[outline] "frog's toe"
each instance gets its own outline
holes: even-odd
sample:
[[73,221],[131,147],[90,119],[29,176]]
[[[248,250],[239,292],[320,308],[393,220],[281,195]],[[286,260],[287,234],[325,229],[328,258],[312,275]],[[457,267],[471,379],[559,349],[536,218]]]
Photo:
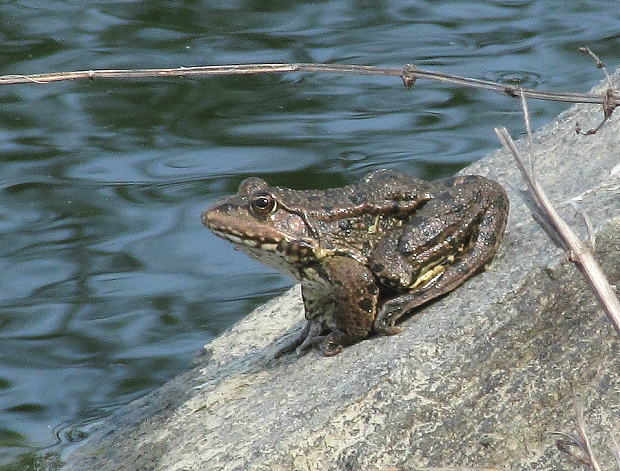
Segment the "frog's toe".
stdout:
[[274,353],[274,358],[279,358],[282,356],[292,352],[292,351],[296,350],[297,345],[293,342],[289,343],[283,347],[277,350],[275,354]]
[[394,325],[401,314],[397,311],[384,308],[378,314],[374,322],[373,327],[373,331],[381,335],[395,335],[401,333],[404,329],[404,327]]
[[376,320],[372,330],[381,335],[395,335],[401,333],[404,329],[404,327],[396,326],[388,323],[378,322]]
[[300,358],[306,354],[310,346],[309,344],[302,344],[295,349],[295,353],[298,358]]
[[323,343],[325,344],[321,344],[320,348],[321,352],[324,356],[329,357],[334,356],[338,354],[343,350],[343,346],[330,343],[327,344]]
[[298,336],[292,341],[288,343],[277,351],[274,356],[275,359],[294,351],[299,358],[314,344],[315,340],[321,332],[321,327],[320,323],[308,321]]
[[337,355],[339,353],[343,350],[343,347],[346,342],[347,337],[345,333],[339,330],[335,330],[326,336],[322,338],[319,344],[319,348],[323,355],[328,357]]

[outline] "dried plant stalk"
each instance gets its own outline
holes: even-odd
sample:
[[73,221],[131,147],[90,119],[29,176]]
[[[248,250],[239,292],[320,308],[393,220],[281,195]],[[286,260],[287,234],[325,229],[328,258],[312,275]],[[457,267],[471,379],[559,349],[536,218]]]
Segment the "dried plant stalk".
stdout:
[[[595,259],[591,250],[581,242],[576,234],[559,215],[549,200],[541,186],[528,170],[522,157],[505,127],[498,127],[495,131],[504,148],[513,156],[522,175],[528,187],[530,195],[540,210],[546,217],[546,225],[540,224],[544,231],[551,227],[554,232],[554,236],[558,238],[569,253],[571,259],[582,272],[601,303],[616,332],[620,334],[620,303],[612,287],[607,280]],[[529,123],[528,116],[525,123]],[[527,110],[523,109],[526,116]]]
[[369,75],[400,77],[408,88],[412,86],[416,79],[423,78],[473,88],[489,90],[517,98],[521,92],[528,98],[543,100],[576,103],[586,103],[616,106],[620,105],[620,97],[616,95],[609,97],[604,95],[577,93],[543,91],[523,88],[487,81],[419,69],[411,65],[406,65],[403,69],[356,65],[307,63],[251,64],[143,69],[105,69],[22,75],[0,75],[0,85],[23,84],[31,83],[40,84],[78,79],[117,78],[189,77],[194,76],[229,75],[297,72]]

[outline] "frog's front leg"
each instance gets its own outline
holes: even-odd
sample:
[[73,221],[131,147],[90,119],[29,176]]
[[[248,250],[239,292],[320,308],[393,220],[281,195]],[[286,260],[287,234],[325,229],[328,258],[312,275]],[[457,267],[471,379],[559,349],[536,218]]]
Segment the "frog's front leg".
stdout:
[[369,268],[351,258],[342,256],[328,257],[322,264],[332,286],[333,306],[333,318],[336,329],[329,333],[320,344],[321,351],[328,357],[338,353],[346,346],[367,338],[373,329],[373,324],[377,311],[379,289],[375,277]]
[[345,347],[366,338],[372,330],[377,308],[379,290],[374,276],[368,268],[349,257],[335,256],[326,259],[316,266],[306,270],[307,282],[302,281],[302,292],[308,321],[307,332],[303,333],[296,350],[299,355],[312,345],[316,345],[326,357],[338,354]]

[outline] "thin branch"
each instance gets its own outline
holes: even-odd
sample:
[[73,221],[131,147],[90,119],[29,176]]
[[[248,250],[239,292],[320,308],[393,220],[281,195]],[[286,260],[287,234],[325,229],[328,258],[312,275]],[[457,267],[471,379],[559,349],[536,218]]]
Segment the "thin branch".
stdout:
[[613,88],[613,86],[605,65],[597,55],[587,47],[580,47],[579,50],[581,53],[589,55],[595,62],[597,68],[602,70],[606,78],[609,88]]
[[[570,434],[559,432],[551,432],[551,434],[557,436],[556,445],[559,450],[567,454],[581,463],[589,466],[594,471],[603,471],[596,457],[586,430],[585,420],[583,414],[583,407],[579,399],[575,396],[574,401],[574,408],[576,416],[576,433]],[[573,449],[579,450],[579,453],[575,453]],[[615,439],[612,438],[615,444]]]
[[617,90],[613,86],[612,82],[605,65],[596,54],[586,47],[579,48],[580,52],[590,56],[595,61],[596,67],[602,70],[605,76],[608,85],[605,96],[606,98],[603,104],[603,109],[604,115],[603,120],[597,126],[583,133],[579,124],[576,125],[576,133],[584,135],[592,135],[597,133],[611,116],[618,105],[618,101],[616,99],[620,96]]
[[354,65],[302,63],[281,64],[250,64],[170,68],[138,69],[106,69],[22,75],[0,75],[0,85],[23,84],[38,84],[81,79],[142,78],[165,77],[182,77],[201,76],[298,72],[348,74],[386,76],[400,77],[408,88],[412,86],[416,79],[423,78],[472,88],[489,90],[512,97],[517,97],[522,93],[528,98],[559,102],[600,104],[612,108],[620,105],[620,96],[614,95],[610,97],[604,95],[577,93],[543,91],[523,88],[487,81],[419,69],[411,65],[406,65],[404,69]]
[[[549,432],[556,437],[556,447],[562,452],[567,454],[577,461],[585,465],[591,466],[591,464],[587,457],[587,453],[584,451],[585,445],[580,437],[576,435],[559,432]],[[573,448],[579,450],[579,453],[574,452]]]
[[612,452],[614,456],[618,469],[620,469],[620,446],[617,441],[613,436],[612,439],[614,445],[612,449]]
[[593,470],[594,471],[601,471],[600,465],[594,454],[589,438],[586,431],[582,408],[576,400],[575,405],[575,410],[577,418],[577,432],[581,440],[584,445],[584,452],[585,452]]
[[620,302],[616,296],[613,289],[602,272],[591,251],[580,241],[578,237],[560,216],[552,205],[543,189],[527,170],[523,158],[517,149],[514,142],[505,127],[498,127],[495,131],[504,148],[513,156],[530,192],[532,198],[540,208],[547,216],[548,221],[569,251],[571,259],[582,272],[602,304],[617,333],[620,334]]
[[587,230],[588,236],[588,245],[594,253],[596,250],[596,241],[594,227],[591,220],[586,212],[581,208],[579,206],[573,199],[570,202],[571,205],[582,217]]

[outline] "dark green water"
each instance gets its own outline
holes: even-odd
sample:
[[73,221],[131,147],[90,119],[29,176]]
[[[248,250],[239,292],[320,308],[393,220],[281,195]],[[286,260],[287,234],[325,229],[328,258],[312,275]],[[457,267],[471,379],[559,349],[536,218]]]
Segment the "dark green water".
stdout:
[[[199,348],[258,305],[290,285],[290,281],[253,262],[211,234],[200,223],[200,212],[221,197],[232,193],[243,178],[256,173],[275,184],[302,188],[340,186],[376,168],[390,167],[428,178],[445,176],[498,147],[492,127],[504,124],[517,136],[523,128],[517,100],[422,80],[408,92],[396,78],[307,74],[234,77],[83,81],[0,87],[0,463],[14,462],[17,453],[51,445],[156,387],[184,369]],[[422,68],[543,89],[585,91],[603,78],[589,59],[577,53],[578,46],[589,45],[614,69],[620,61],[620,8],[610,1],[329,1],[307,2],[215,1],[83,1],[18,0],[0,3],[0,75],[88,69],[163,67],[266,62],[325,62],[399,67],[412,62]],[[551,121],[564,105],[530,101],[535,128]]]

